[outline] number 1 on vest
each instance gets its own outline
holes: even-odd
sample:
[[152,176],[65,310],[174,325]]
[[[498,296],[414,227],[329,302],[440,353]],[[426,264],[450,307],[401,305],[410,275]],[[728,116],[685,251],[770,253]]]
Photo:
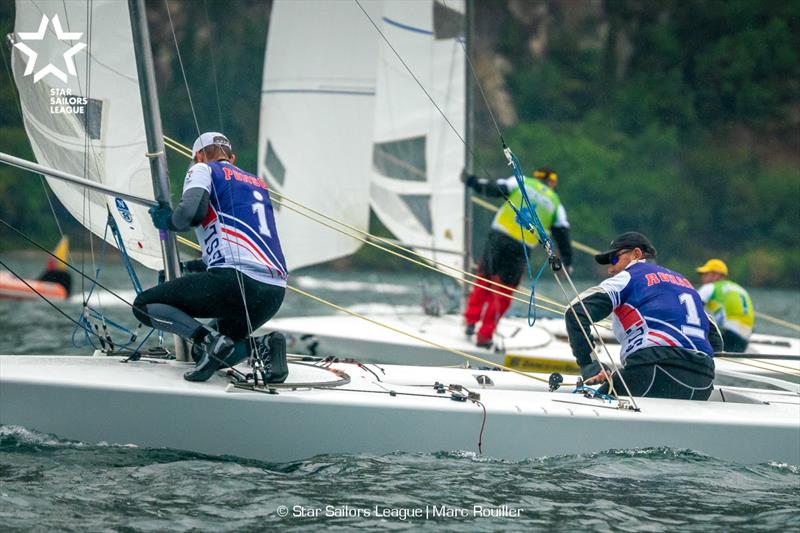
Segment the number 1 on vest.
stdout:
[[259,223],[259,232],[267,237],[271,237],[271,233],[268,226],[266,218],[264,203],[256,202],[252,204],[252,209],[253,213],[257,215]]

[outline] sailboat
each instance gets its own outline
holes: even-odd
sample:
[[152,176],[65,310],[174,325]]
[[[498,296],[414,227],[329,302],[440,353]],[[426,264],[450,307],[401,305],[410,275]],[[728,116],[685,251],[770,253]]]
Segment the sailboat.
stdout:
[[[327,453],[432,452],[442,450],[461,450],[512,459],[546,455],[584,453],[608,449],[665,446],[694,449],[717,457],[743,462],[781,461],[800,465],[800,395],[796,392],[719,388],[708,402],[599,397],[581,389],[575,392],[544,375],[478,370],[293,360],[286,383],[266,386],[221,371],[205,383],[187,382],[180,377],[190,363],[177,349],[174,360],[142,356],[137,359],[97,352],[96,356],[0,356],[0,425],[18,425],[70,439],[179,449],[271,461],[287,461]],[[12,62],[32,143],[37,143],[38,164],[0,153],[1,161],[64,181],[53,189],[92,190],[97,204],[94,214],[108,222],[108,212],[120,197],[135,215],[130,217],[142,240],[150,230],[140,209],[168,197],[151,55],[143,0],[130,0],[128,5],[114,1],[95,0],[88,6],[81,2],[18,2],[15,36],[37,26],[40,13],[30,14],[41,6],[48,18],[57,13],[65,31],[75,34],[93,30],[84,16],[91,7],[94,24],[114,33],[110,40],[95,41],[84,63],[77,62],[78,78],[85,80],[87,62],[91,64],[91,84],[81,89],[81,96],[107,110],[88,154],[79,152],[78,159],[101,158],[113,128],[135,130],[130,142],[133,169],[150,166],[153,180],[134,194],[122,184],[116,191],[104,173],[77,175],[42,164],[71,160],[82,145],[70,145],[65,120],[77,128],[74,115],[43,124],[33,101],[42,95],[32,88],[21,55],[15,51]],[[98,99],[92,84],[109,83],[108,76],[116,76],[120,91],[137,84],[141,94],[128,93],[130,100],[121,103],[113,91]],[[54,42],[49,52],[39,51],[45,59],[57,57],[74,44]],[[175,260],[167,234],[161,236],[166,266]],[[115,121],[115,109],[139,110],[128,122]],[[51,137],[61,144],[44,144],[42,137]],[[244,365],[238,366],[240,374],[251,371]],[[44,127],[31,134],[33,123]],[[149,250],[149,241],[138,250]]]
[[[355,232],[367,233],[370,208],[403,245],[444,269],[469,270],[469,196],[460,179],[461,170],[470,166],[466,142],[470,142],[470,116],[464,37],[468,34],[465,2],[364,2],[365,12],[352,5],[320,1],[291,2],[278,0],[274,3],[265,56],[259,136],[259,171],[286,206],[276,210],[291,270],[351,255],[362,243],[345,233],[332,232],[302,213],[321,212]],[[466,362],[440,346],[522,370],[577,372],[562,319],[542,318],[531,328],[526,318],[505,318],[499,323],[492,348],[479,348],[464,333],[461,316],[450,314],[432,316],[421,309],[416,313],[368,315],[372,322],[347,314],[274,318],[268,326],[286,332],[295,349],[316,355],[346,356],[374,362],[422,365],[452,365]],[[751,352],[775,356],[767,360],[719,359],[718,370],[723,373],[749,372],[800,379],[800,339],[756,334],[751,341]],[[305,35],[292,30],[291,20],[302,20],[317,39],[309,42]],[[617,358],[620,349],[609,329],[604,338]],[[347,41],[336,38],[343,27],[349,28]]]

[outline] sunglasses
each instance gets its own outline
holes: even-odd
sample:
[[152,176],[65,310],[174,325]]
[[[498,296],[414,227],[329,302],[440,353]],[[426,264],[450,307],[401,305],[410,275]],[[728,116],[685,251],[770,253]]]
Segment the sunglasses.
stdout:
[[624,249],[615,253],[610,259],[611,266],[612,265],[617,265],[619,261],[619,257],[622,255],[631,251],[630,249]]

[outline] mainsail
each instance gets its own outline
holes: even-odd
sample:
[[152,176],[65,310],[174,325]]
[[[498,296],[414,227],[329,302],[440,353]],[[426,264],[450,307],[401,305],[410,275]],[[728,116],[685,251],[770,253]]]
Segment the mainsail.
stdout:
[[[150,199],[154,198],[148,162],[142,108],[127,3],[114,0],[17,0],[12,64],[14,78],[19,92],[24,124],[36,158],[41,164],[105,184],[119,191]],[[113,237],[106,229],[109,211],[114,218],[130,257],[151,269],[164,268],[157,230],[150,223],[146,208],[49,178],[49,185],[70,213],[92,232],[114,244]]]
[[[263,77],[259,143],[259,174],[266,178],[272,190],[361,230],[368,228],[370,161],[365,155],[371,149],[378,35],[355,3],[324,0],[299,2],[276,0],[272,8]],[[352,238],[331,231],[285,207],[278,207],[275,214],[289,269],[326,261],[352,254],[361,244]],[[374,19],[380,17],[381,2],[365,2],[364,6]]]
[[[465,58],[462,43],[465,28],[464,3],[460,1],[429,1],[423,2],[386,2],[380,28],[389,43],[381,39],[377,75],[374,144],[372,150],[371,206],[388,229],[404,243],[417,248],[420,254],[455,267],[461,267],[464,247],[463,225],[464,209],[464,188],[459,178],[465,161],[465,145],[452,128],[464,139],[465,117]],[[437,110],[424,91],[429,94],[442,111]],[[403,66],[392,47],[408,66]],[[419,81],[412,77],[409,69]]]

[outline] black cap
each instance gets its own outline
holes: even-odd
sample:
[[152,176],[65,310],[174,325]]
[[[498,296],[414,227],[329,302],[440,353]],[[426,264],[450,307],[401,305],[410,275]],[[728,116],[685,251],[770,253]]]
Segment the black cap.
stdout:
[[637,232],[627,232],[618,236],[611,241],[609,249],[594,256],[596,261],[600,264],[606,265],[611,263],[611,257],[622,250],[630,250],[636,248],[640,248],[646,257],[655,257],[657,252],[648,238],[642,234]]

